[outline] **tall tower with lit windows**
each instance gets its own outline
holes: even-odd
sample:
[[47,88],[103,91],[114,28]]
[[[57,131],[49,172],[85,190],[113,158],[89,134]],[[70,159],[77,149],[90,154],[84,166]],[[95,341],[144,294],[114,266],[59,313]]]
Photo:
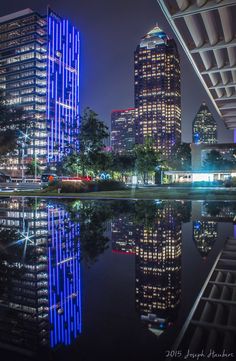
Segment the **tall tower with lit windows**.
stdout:
[[25,164],[36,159],[44,165],[58,162],[66,152],[69,152],[72,147],[77,147],[77,136],[79,124],[79,33],[69,21],[60,17],[48,8],[47,16],[42,15],[30,9],[26,9],[4,16],[0,18],[0,87],[11,103],[23,108],[28,122],[27,133],[29,141],[19,151],[18,157],[8,162],[8,169],[14,173]]
[[143,144],[146,137],[152,137],[154,142],[155,148],[161,152],[164,157],[168,158],[171,154],[172,147],[177,143],[181,141],[181,103],[180,80],[180,63],[179,56],[176,44],[174,40],[169,38],[158,26],[156,26],[143,37],[135,52],[135,97],[136,119],[136,143]]

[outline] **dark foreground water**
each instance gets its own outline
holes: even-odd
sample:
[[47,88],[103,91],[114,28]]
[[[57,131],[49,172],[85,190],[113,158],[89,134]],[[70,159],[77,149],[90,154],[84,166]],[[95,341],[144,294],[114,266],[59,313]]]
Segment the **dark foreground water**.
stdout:
[[22,198],[0,198],[0,360],[28,360],[33,359],[73,361],[114,360],[134,361],[164,360],[166,355],[171,348],[204,282],[227,238],[234,236],[234,227],[236,204],[227,202],[169,201],[86,201],[57,199],[52,201],[22,197]]

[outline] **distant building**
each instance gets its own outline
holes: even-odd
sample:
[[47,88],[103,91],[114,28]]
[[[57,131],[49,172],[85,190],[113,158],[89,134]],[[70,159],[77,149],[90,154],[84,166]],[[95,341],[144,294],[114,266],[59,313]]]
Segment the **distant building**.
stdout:
[[181,101],[180,78],[180,61],[177,46],[174,40],[169,38],[158,26],[156,26],[142,38],[135,52],[135,92],[136,124],[136,143],[143,144],[145,137],[153,137],[155,148],[168,158],[171,154],[172,147],[177,143],[181,143]]
[[192,170],[194,170],[198,171],[202,169],[206,169],[205,164],[205,162],[209,153],[213,151],[218,152],[221,157],[223,158],[224,162],[219,170],[223,170],[225,165],[230,162],[232,163],[232,167],[228,167],[235,170],[236,170],[236,144],[234,143],[222,143],[218,144],[192,144],[191,146],[192,162]]
[[206,259],[213,247],[218,236],[217,226],[217,222],[212,221],[208,221],[196,220],[194,221],[193,222],[193,240],[198,250],[198,251],[203,259]]
[[[172,183],[201,182],[225,181],[233,177],[236,177],[236,143],[204,144],[196,144],[191,144],[191,149],[192,171],[164,171],[164,174],[168,183]],[[209,157],[215,158],[215,162],[210,162]],[[216,161],[216,157],[218,157],[218,164]]]
[[45,165],[59,162],[64,154],[70,151],[71,146],[77,147],[77,137],[79,125],[79,63],[80,47],[79,32],[68,20],[60,17],[49,9],[47,15],[42,15],[30,9],[25,9],[0,18],[0,88],[9,99],[11,104],[22,107],[26,114],[29,128],[28,132],[30,143],[20,149],[19,155],[13,159],[8,159],[7,168],[13,174],[25,164],[36,158]]
[[114,151],[119,153],[132,150],[135,143],[135,108],[129,108],[128,109],[118,110],[113,110],[111,116],[111,147]]
[[206,104],[207,103],[202,103],[201,107],[199,109],[198,113],[197,113],[193,122],[192,133],[193,143],[200,144],[198,143],[212,144],[217,143],[217,125],[215,119],[214,119],[212,114]]

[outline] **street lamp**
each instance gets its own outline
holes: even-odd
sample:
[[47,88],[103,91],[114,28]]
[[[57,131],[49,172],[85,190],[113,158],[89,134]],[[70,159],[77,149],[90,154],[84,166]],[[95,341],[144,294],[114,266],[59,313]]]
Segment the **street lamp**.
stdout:
[[22,182],[24,182],[24,162],[25,150],[25,146],[30,139],[29,134],[28,136],[27,131],[26,129],[26,133],[25,133],[21,131],[23,141],[22,142]]

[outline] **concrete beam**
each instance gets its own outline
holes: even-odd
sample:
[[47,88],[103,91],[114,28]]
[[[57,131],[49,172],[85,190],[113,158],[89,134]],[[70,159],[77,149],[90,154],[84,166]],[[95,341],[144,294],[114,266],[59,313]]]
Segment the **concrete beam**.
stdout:
[[187,56],[196,73],[205,89],[207,94],[212,102],[219,116],[221,116],[221,114],[215,101],[213,96],[210,91],[204,79],[203,78],[197,65],[193,58],[193,57],[188,48],[177,26],[172,18],[168,8],[166,5],[164,0],[157,0],[161,9],[163,12],[166,18],[173,30],[176,36]]
[[[186,10],[182,11],[179,11],[172,15],[173,19],[176,19],[184,17],[184,16],[193,15],[206,12],[215,10],[221,8],[233,6],[235,6],[235,0],[225,0],[220,3],[216,3],[215,0],[211,1],[208,1],[205,6],[199,7],[195,4],[191,6],[189,6]],[[163,2],[163,0],[158,0],[158,2]]]
[[236,99],[236,95],[231,96],[227,97],[226,96],[218,98],[215,98],[215,101],[224,101],[235,100]]
[[205,70],[200,73],[203,75],[207,75],[216,73],[220,73],[225,72],[232,71],[236,70],[236,65],[232,66],[228,65],[221,68],[215,67],[214,67],[208,70]]
[[230,82],[226,84],[220,83],[217,84],[209,87],[210,90],[213,90],[219,88],[223,88],[236,87],[236,83],[234,82]]
[[219,109],[222,111],[233,109],[236,109],[236,104],[225,104],[227,105],[219,106]]
[[223,49],[227,48],[236,47],[236,39],[233,39],[233,40],[227,43],[225,41],[221,41],[215,44],[216,45],[212,45],[209,43],[203,45],[203,46],[189,50],[191,54],[195,54],[200,52],[204,52],[216,50]]

